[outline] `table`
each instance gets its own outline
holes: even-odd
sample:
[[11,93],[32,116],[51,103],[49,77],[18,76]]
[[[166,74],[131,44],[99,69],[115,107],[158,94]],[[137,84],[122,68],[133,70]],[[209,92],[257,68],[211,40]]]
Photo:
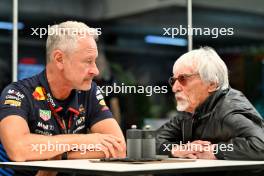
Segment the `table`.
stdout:
[[84,174],[109,175],[124,175],[147,174],[172,173],[183,173],[200,172],[221,171],[225,171],[257,169],[264,169],[264,161],[242,161],[220,160],[195,160],[191,162],[187,162],[184,160],[179,159],[175,159],[175,163],[159,163],[161,162],[138,164],[123,163],[101,162],[98,160],[90,160],[84,159],[82,160],[68,160],[46,161],[18,162],[0,162],[0,167],[7,167],[15,169],[40,170],[52,170],[62,172],[80,173]]

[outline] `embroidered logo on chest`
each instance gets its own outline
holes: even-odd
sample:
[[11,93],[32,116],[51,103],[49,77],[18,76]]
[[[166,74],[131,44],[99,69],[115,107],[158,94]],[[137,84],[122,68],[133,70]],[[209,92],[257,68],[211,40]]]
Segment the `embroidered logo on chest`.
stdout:
[[39,117],[45,121],[46,121],[50,120],[51,116],[51,111],[47,110],[44,110],[40,109],[39,112]]

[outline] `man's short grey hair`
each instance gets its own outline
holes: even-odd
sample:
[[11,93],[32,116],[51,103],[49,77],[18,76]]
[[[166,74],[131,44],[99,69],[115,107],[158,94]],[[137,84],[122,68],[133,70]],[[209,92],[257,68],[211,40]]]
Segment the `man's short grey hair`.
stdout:
[[173,67],[173,73],[178,70],[179,67],[185,66],[193,68],[200,76],[202,81],[206,82],[207,83],[214,83],[217,85],[217,89],[221,89],[223,90],[228,88],[229,86],[228,71],[226,64],[224,62],[212,47],[203,47],[202,48],[193,50],[183,55],[177,60],[176,61]]
[[78,39],[82,37],[91,36],[96,40],[97,40],[98,36],[97,29],[88,27],[87,25],[81,22],[73,21],[67,21],[49,27],[48,30],[48,35],[46,43],[46,54],[47,62],[51,61],[50,60],[50,56],[53,50],[58,49],[63,50],[61,51],[68,52],[74,50],[77,44]]

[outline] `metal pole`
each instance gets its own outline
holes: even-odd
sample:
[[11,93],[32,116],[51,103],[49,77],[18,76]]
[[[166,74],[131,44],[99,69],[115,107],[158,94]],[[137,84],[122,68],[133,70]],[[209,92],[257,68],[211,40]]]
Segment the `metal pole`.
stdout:
[[191,51],[193,48],[193,40],[192,31],[190,34],[189,29],[192,30],[192,0],[187,0],[187,27],[188,31],[187,29],[188,33],[187,32],[188,36],[188,51]]
[[17,72],[18,56],[18,0],[13,0],[13,27],[12,44],[12,80],[13,82],[17,81]]

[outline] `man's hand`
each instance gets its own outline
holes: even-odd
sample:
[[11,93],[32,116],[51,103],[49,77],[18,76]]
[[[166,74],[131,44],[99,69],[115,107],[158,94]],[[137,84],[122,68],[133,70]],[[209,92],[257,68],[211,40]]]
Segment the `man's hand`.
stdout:
[[87,135],[89,138],[87,143],[96,145],[100,145],[100,148],[97,148],[97,150],[100,149],[104,154],[106,158],[112,157],[114,158],[121,157],[125,157],[122,155],[126,152],[123,152],[126,150],[125,145],[120,138],[116,137],[112,135],[108,134],[93,133]]
[[208,141],[203,141],[200,140],[192,142],[198,144],[203,144],[203,151],[198,153],[196,153],[196,157],[199,159],[208,159],[215,160],[217,159],[214,154],[214,149],[216,145],[217,144],[213,144],[209,143],[209,144],[204,143]]
[[[124,137],[122,132],[118,124],[115,119],[111,118],[109,118],[98,122],[91,127],[90,130],[92,133],[96,133],[105,134],[112,137],[109,138],[111,138],[110,140],[114,139],[116,145],[111,144],[110,146],[106,144],[110,144],[109,143],[108,139],[105,145],[106,147],[107,148],[113,148],[113,149],[108,151],[110,151],[110,154],[107,154],[107,150],[106,149],[105,156],[106,157],[117,157],[124,158],[126,155],[126,145]],[[104,143],[103,141],[102,143]],[[112,135],[109,135],[110,134]],[[113,150],[114,149],[116,150]]]
[[197,140],[190,143],[179,145],[175,146],[171,151],[173,156],[176,157],[184,158],[197,159],[216,159],[216,158],[213,152],[215,145],[216,144],[211,144],[211,142],[207,141]]
[[175,146],[172,150],[172,155],[175,157],[186,158],[197,159],[196,153],[197,154],[204,151],[203,150],[203,146],[205,145],[209,145],[211,143],[208,141],[194,141],[194,142],[180,145]]
[[190,150],[187,144],[181,144],[183,145],[178,145],[173,147],[171,153],[174,157],[185,158],[197,159],[196,155],[194,154],[198,153],[198,151],[192,150]]

